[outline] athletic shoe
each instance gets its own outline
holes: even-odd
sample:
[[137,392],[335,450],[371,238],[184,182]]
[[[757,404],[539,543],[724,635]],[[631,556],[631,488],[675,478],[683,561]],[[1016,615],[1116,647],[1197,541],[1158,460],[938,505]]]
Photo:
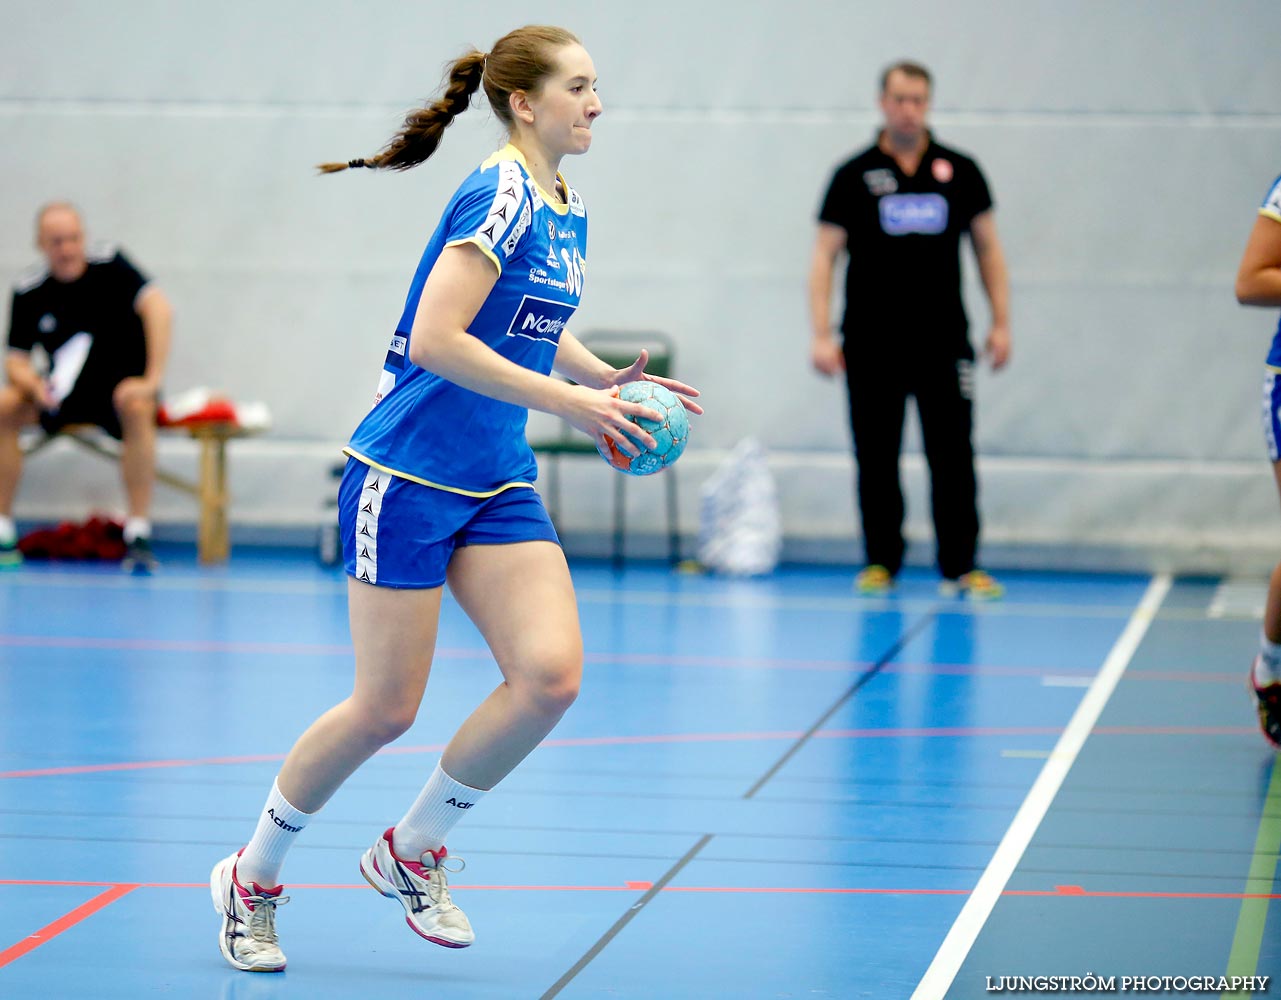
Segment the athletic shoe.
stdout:
[[889,593],[894,587],[895,581],[893,576],[886,567],[878,564],[871,564],[864,568],[857,576],[854,583],[854,589],[860,594],[866,596],[881,596]]
[[11,541],[6,543],[0,543],[0,569],[13,568],[20,566],[23,562],[24,558],[15,541]]
[[122,561],[122,570],[137,575],[146,575],[152,573],[158,566],[158,562],[151,548],[149,537],[140,536],[127,544],[126,553]]
[[219,939],[219,948],[224,958],[236,969],[257,972],[283,972],[286,966],[286,959],[279,947],[275,926],[275,908],[289,901],[289,897],[282,895],[282,886],[266,889],[254,882],[248,890],[240,884],[236,875],[237,852],[215,865],[210,876],[210,887],[214,908],[223,916]]
[[1281,682],[1275,681],[1262,687],[1258,687],[1256,671],[1260,657],[1256,656],[1249,673],[1247,686],[1254,696],[1261,730],[1266,740],[1276,749],[1281,749]]
[[418,863],[400,858],[393,852],[392,841],[393,832],[390,827],[362,857],[359,868],[370,885],[385,896],[399,900],[405,909],[406,921],[413,931],[430,942],[446,947],[461,948],[472,945],[475,936],[467,917],[451,900],[446,874],[463,870],[462,859],[453,858],[459,865],[451,869],[444,864],[448,853],[443,845],[439,852],[429,850]]
[[964,596],[972,600],[980,601],[1000,599],[1006,590],[998,581],[983,570],[973,570],[956,579],[945,579],[939,583],[939,594],[944,597]]

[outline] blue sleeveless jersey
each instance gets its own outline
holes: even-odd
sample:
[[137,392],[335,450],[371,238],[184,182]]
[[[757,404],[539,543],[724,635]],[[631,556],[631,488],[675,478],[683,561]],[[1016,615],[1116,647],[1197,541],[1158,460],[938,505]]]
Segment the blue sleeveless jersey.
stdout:
[[410,362],[408,352],[413,323],[426,278],[445,247],[475,244],[494,264],[499,278],[469,327],[469,333],[512,362],[546,375],[551,372],[561,332],[580,301],[586,257],[587,219],[582,199],[560,178],[567,204],[555,204],[530,176],[520,152],[510,144],[487,159],[455,192],[422,256],[383,367],[374,405],[356,429],[346,453],[407,479],[456,492],[484,496],[512,486],[528,486],[536,477],[537,465],[525,437],[527,409],[465,389]]
[[[1259,213],[1281,223],[1281,177],[1277,177],[1260,207]],[[1279,322],[1277,331],[1274,335],[1267,361],[1269,367],[1281,370],[1281,322]]]

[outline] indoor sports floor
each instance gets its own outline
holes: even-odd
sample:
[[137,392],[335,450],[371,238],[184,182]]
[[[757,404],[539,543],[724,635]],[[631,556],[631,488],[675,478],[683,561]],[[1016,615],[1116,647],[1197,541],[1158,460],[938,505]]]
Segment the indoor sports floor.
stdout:
[[1032,976],[1281,976],[1276,871],[1281,830],[1281,783],[1242,684],[1257,637],[1264,582],[1009,572],[1007,600],[987,606],[937,598],[932,574],[911,572],[890,599],[854,597],[849,569],[789,567],[761,580],[681,576],[658,564],[574,563],[588,654],[583,694],[551,737],[455,830],[448,846],[468,864],[451,885],[478,933],[475,946],[456,952],[426,944],[404,927],[402,908],[369,889],[356,868],[361,852],[406,809],[457,722],[498,680],[478,634],[447,601],[434,674],[415,729],[359,770],[303,834],[283,873],[292,899],[277,916],[289,970],[280,976],[234,972],[220,958],[208,870],[247,837],[284,753],[313,717],[349,693],[351,666],[343,576],[301,552],[237,550],[227,568],[199,569],[186,549],[162,550],[163,572],[140,580],[107,568],[31,565],[0,575],[0,998],[496,998],[987,997],[987,977]]

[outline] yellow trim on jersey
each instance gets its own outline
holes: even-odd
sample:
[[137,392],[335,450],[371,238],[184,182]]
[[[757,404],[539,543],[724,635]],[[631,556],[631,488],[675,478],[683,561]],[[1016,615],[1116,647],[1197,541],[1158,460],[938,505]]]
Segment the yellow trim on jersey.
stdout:
[[1268,364],[1265,364],[1265,370],[1275,374],[1281,374],[1281,366],[1276,366]]
[[1281,223],[1281,212],[1274,211],[1266,207],[1264,207],[1259,209],[1259,214]]
[[555,196],[543,189],[533,177],[529,170],[527,161],[519,149],[509,142],[507,145],[494,153],[481,164],[481,170],[487,169],[505,160],[514,160],[520,163],[530,177],[548,207],[559,215],[566,215],[570,211],[568,202],[570,187],[558,171],[556,176],[565,194],[565,199],[563,203]]
[[343,448],[343,453],[371,467],[403,479],[431,488],[455,494],[481,499],[486,499],[512,488],[534,488],[532,483],[516,481],[505,484],[495,489],[486,491],[473,491],[434,482],[391,468],[374,461],[348,447]]
[[478,236],[474,236],[447,242],[445,248],[471,244],[477,247],[494,265],[500,277],[502,273],[502,267],[501,263],[494,252],[484,245]]

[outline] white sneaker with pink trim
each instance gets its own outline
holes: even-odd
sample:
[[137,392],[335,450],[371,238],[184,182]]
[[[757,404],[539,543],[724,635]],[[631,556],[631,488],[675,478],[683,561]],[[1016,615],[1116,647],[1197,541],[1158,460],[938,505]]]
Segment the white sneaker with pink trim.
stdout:
[[258,972],[280,972],[285,970],[287,960],[279,947],[275,926],[275,908],[289,901],[289,897],[282,894],[283,886],[266,889],[253,882],[248,889],[239,883],[235,870],[240,851],[216,864],[211,873],[210,886],[214,909],[223,915],[218,944],[226,961],[238,970]]
[[362,857],[359,868],[370,885],[385,896],[399,900],[405,909],[407,923],[414,932],[432,943],[451,948],[463,948],[472,944],[475,936],[468,919],[459,907],[452,902],[448,886],[447,875],[462,870],[463,862],[457,858],[448,859],[458,863],[456,867],[446,867],[447,852],[443,846],[439,852],[428,851],[420,861],[410,861],[397,857],[392,847],[392,831],[390,827]]

